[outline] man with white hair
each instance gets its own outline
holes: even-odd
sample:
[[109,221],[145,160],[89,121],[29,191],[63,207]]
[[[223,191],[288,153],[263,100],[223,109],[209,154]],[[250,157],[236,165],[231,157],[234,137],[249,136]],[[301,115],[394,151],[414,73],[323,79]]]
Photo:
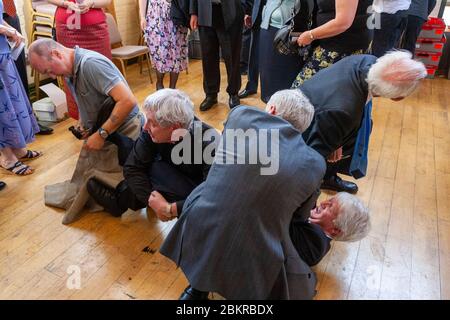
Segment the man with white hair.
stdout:
[[[271,97],[266,109],[272,116],[255,108],[240,106],[230,112],[221,139],[228,139],[229,130],[255,130],[260,134],[270,132],[280,137],[274,145],[266,146],[254,135],[242,135],[243,140],[249,139],[247,149],[238,151],[222,142],[216,151],[216,158],[206,180],[193,191],[186,201],[183,213],[161,247],[160,252],[178,264],[183,270],[190,283],[181,296],[181,300],[207,299],[209,291],[217,292],[227,299],[311,299],[315,293],[316,278],[309,266],[317,263],[329,251],[331,238],[356,241],[367,234],[369,226],[368,211],[357,198],[347,194],[341,194],[335,198],[325,201],[313,211],[319,192],[318,188],[325,171],[325,162],[319,154],[305,144],[300,134],[309,126],[315,109],[300,90],[284,90],[276,93]],[[259,170],[264,166],[263,162],[247,164],[225,164],[218,160],[222,154],[237,153],[239,158],[247,159],[252,145],[268,150],[279,158],[278,172],[268,175],[262,175]]]
[[302,92],[297,90],[285,89],[286,90],[281,90],[274,93],[266,104],[266,112],[272,115],[278,116],[287,121],[301,133],[305,131],[310,125],[314,115],[314,108],[307,97]]
[[327,171],[322,185],[323,189],[356,193],[358,189],[356,184],[341,179],[336,173],[351,175],[350,166],[355,149],[356,138],[363,122],[363,117],[371,117],[364,109],[366,104],[373,97],[380,97],[389,98],[395,101],[399,101],[413,93],[427,74],[425,66],[420,62],[413,60],[411,53],[404,51],[393,51],[380,58],[370,55],[356,55],[345,58],[333,65],[321,71],[298,88],[310,99],[315,111],[314,118],[310,126],[303,134],[306,143],[321,154],[327,161]]
[[302,259],[310,266],[314,266],[320,262],[330,249],[332,240],[352,242],[361,240],[370,232],[370,220],[369,209],[355,196],[341,191],[331,198],[321,202],[314,208],[310,210],[310,206],[304,206],[297,211],[290,225],[290,236],[294,246]]
[[[298,253],[290,238],[290,224],[294,216],[303,222],[307,219],[302,212],[308,212],[314,205],[319,193],[318,188],[325,170],[325,163],[319,154],[306,145],[300,134],[309,126],[314,110],[307,98],[299,91],[287,90],[274,93],[265,112],[251,107],[240,106],[231,111],[225,124],[221,142],[216,152],[216,158],[206,180],[193,191],[186,201],[183,213],[161,247],[160,252],[174,261],[182,268],[190,283],[181,296],[181,300],[207,299],[208,291],[218,292],[227,299],[265,299],[269,298],[292,299],[309,299],[313,297],[316,280],[308,264]],[[260,169],[267,164],[260,159],[255,163],[224,163],[220,160],[222,155],[246,159],[252,158],[251,147],[256,145],[258,150],[270,150],[271,155],[278,158],[278,171],[264,175]],[[249,142],[243,149],[228,146],[229,132],[241,131],[244,135],[237,135],[235,139]],[[297,239],[317,238],[317,232],[302,232],[295,224],[293,233]],[[269,133],[277,137],[276,142],[265,144],[273,139],[261,139],[257,137]],[[317,253],[306,257],[308,261],[317,259]],[[319,220],[329,215],[321,215],[322,211],[315,217]],[[245,134],[255,130],[255,135]],[[322,243],[313,246],[323,248]],[[322,248],[319,254],[328,251]]]
[[[204,132],[212,128],[194,118],[193,103],[184,92],[174,89],[162,89],[148,96],[144,103],[144,108],[146,119],[144,129],[135,143],[123,169],[125,179],[114,189],[95,178],[90,179],[87,185],[88,192],[105,210],[115,216],[120,216],[128,209],[137,210],[149,206],[154,210],[158,218],[163,221],[171,220],[181,214],[184,202],[190,192],[206,178],[211,165],[204,161],[196,162],[194,143],[201,143],[201,156],[207,147],[211,149],[212,140],[204,142],[202,138]],[[192,152],[187,162],[178,163],[173,157],[172,151],[185,139],[189,139]],[[196,128],[200,130],[201,135],[193,136]]]
[[[312,196],[307,203],[303,204],[295,213],[290,225],[290,235],[295,247],[304,261],[311,266],[316,265],[330,249],[330,243],[332,239],[340,241],[357,241],[366,236],[370,228],[369,211],[358,198],[344,192],[339,193],[334,197],[322,202],[318,206],[314,205],[320,193],[318,189],[316,196]],[[307,97],[301,91],[288,89],[276,92],[267,103],[266,110],[270,114],[278,116],[289,122],[302,133],[309,127],[314,115],[314,108]]]

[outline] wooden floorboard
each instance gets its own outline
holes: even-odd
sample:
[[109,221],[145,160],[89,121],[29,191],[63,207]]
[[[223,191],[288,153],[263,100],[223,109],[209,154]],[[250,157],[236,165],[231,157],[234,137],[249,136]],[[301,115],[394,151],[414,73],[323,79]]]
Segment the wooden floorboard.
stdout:
[[[356,243],[333,243],[331,251],[315,269],[318,281],[316,299],[450,299],[450,127],[448,109],[450,102],[450,81],[443,79],[426,80],[418,92],[401,102],[395,103],[386,99],[375,99],[373,113],[374,126],[369,149],[369,164],[367,176],[358,182],[360,189],[358,195],[371,209],[373,227],[368,237]],[[7,299],[177,299],[188,282],[179,268],[159,253],[158,249],[175,222],[165,223],[157,220],[153,213],[129,211],[119,219],[102,212],[85,214],[76,222],[68,226],[62,225],[63,211],[43,205],[44,186],[70,179],[81,145],[67,129],[75,120],[66,120],[54,125],[55,133],[49,136],[39,136],[30,147],[44,152],[44,156],[30,163],[37,170],[30,177],[17,177],[1,171],[0,176],[9,186],[0,193],[0,298]],[[191,60],[189,74],[181,73],[178,87],[188,93],[195,105],[196,116],[221,130],[228,113],[225,70],[222,64],[221,89],[218,106],[206,112],[199,112],[198,106],[204,97],[200,60]],[[149,83],[146,71],[140,76],[138,66],[128,66],[128,81],[140,104],[155,90]],[[241,101],[250,106],[264,107],[258,94]],[[81,271],[80,289],[72,289],[75,269]],[[334,193],[323,192],[320,199],[330,198]]]

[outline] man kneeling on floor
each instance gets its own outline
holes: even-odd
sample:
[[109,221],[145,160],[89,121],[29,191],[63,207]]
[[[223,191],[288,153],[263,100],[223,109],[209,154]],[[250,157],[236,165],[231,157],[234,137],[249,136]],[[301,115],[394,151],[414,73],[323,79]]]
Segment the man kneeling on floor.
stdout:
[[[77,47],[71,48],[65,47],[51,39],[38,39],[29,46],[29,63],[38,73],[45,74],[54,79],[58,76],[64,77],[76,100],[80,116],[80,122],[75,131],[77,138],[84,140],[75,169],[70,180],[45,186],[45,204],[67,210],[63,219],[63,224],[68,224],[76,220],[85,207],[93,211],[101,209],[90,201],[86,189],[86,183],[90,177],[100,175],[113,186],[123,179],[122,170],[118,157],[120,150],[108,140],[114,135],[120,135],[135,141],[141,130],[143,120],[135,98],[124,77],[110,59],[96,52]],[[105,101],[112,101],[112,109],[107,116],[103,109]],[[103,122],[97,126],[98,121]]]
[[[205,142],[202,138],[206,130],[215,130],[206,124],[194,118],[193,103],[186,94],[179,90],[171,89],[162,89],[147,97],[144,104],[146,119],[144,129],[135,143],[131,152],[123,168],[125,180],[121,181],[115,189],[108,186],[95,178],[91,178],[87,185],[88,192],[105,210],[115,216],[121,216],[127,209],[138,210],[149,206],[154,210],[158,218],[165,222],[181,214],[184,201],[194,188],[206,179],[212,161],[208,162],[202,157],[200,161],[196,161],[196,152],[202,155],[207,147],[213,158],[215,148],[214,139]],[[185,161],[179,161],[176,156],[183,140],[190,141],[190,150],[183,150],[191,154]],[[201,145],[196,149],[195,144]]]
[[[300,90],[284,90],[273,95],[267,106],[268,113],[255,108],[240,106],[230,112],[213,164],[206,180],[191,193],[186,201],[181,215],[159,251],[181,267],[191,285],[181,295],[180,300],[206,299],[209,292],[217,292],[227,299],[311,299],[315,293],[316,278],[309,265],[317,263],[330,248],[328,236],[333,239],[356,241],[365,236],[369,228],[368,210],[354,197],[348,194],[340,194],[314,208],[319,192],[319,187],[326,170],[325,160],[320,154],[305,144],[301,134],[310,124],[315,110]],[[266,171],[268,162],[258,154],[258,161],[250,161],[255,159],[254,146],[259,150],[266,150],[273,162],[277,161],[276,170]],[[237,164],[227,159],[231,157],[237,159]],[[237,137],[237,148],[233,143]]]

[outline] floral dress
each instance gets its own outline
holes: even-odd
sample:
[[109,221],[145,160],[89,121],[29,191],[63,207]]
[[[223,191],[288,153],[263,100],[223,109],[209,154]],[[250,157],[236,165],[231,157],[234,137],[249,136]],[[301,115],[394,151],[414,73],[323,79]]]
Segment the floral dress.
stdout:
[[170,0],[149,0],[146,21],[145,39],[149,48],[153,66],[158,72],[163,73],[172,72],[179,73],[187,68],[187,35],[188,29],[183,26],[179,26],[174,24],[170,17],[170,12],[171,4]]
[[363,50],[359,50],[349,54],[336,52],[337,51],[330,51],[323,48],[319,44],[314,50],[311,57],[307,60],[305,64],[293,83],[291,88],[297,88],[301,86],[305,81],[311,78],[318,72],[323,69],[327,68],[342,59],[350,55],[364,54],[367,51]]

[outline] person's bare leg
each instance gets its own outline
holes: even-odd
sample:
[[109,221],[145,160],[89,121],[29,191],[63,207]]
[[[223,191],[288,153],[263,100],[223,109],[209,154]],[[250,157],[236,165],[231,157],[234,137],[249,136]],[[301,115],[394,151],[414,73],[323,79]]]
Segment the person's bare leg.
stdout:
[[176,87],[177,82],[179,74],[180,73],[172,72],[170,74],[170,88],[175,89]]
[[8,168],[14,165],[18,160],[18,159],[14,152],[12,148],[7,147],[7,148],[0,149],[0,165],[4,168]]
[[23,157],[27,154],[27,149],[25,148],[11,148],[12,152],[13,152],[17,159],[19,159]]
[[165,73],[161,73],[157,71],[156,70],[157,79],[156,86],[156,90],[159,90],[164,88],[164,77]]
[[[13,173],[19,175],[28,175],[34,172],[32,168],[21,163],[18,163],[19,161],[17,157],[11,148],[2,148],[4,149],[0,149],[0,166],[4,168],[5,169],[9,170]],[[10,170],[10,169],[14,167],[16,167],[14,169]]]
[[27,161],[35,159],[40,157],[41,155],[42,157],[42,152],[33,150],[29,150],[26,148],[12,148],[12,150],[16,157],[21,161]]

